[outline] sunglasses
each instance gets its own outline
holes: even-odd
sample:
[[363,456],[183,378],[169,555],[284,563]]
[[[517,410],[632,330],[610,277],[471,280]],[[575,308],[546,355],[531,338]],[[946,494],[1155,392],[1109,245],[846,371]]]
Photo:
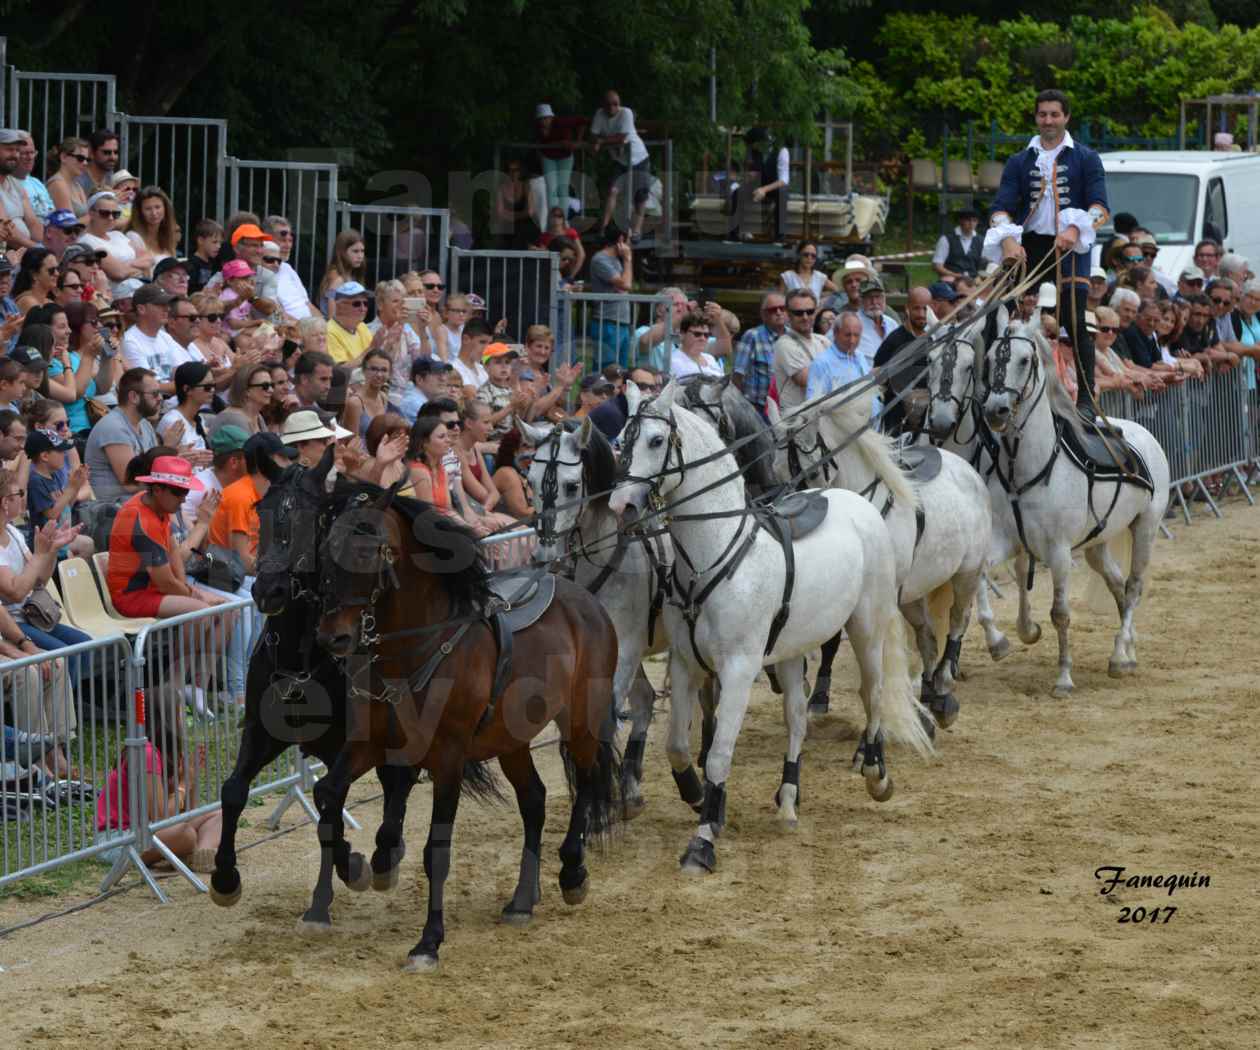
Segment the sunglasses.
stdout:
[[81,283],[72,283],[66,282],[62,284],[62,290],[73,290],[77,291],[82,290],[83,286]]
[[188,314],[176,314],[171,316],[170,320],[183,320],[194,321],[198,319],[200,315],[194,314]]
[[804,258],[817,258],[817,252],[802,252],[799,257]]
[[0,499],[4,499],[25,498],[26,491],[22,489],[18,489],[11,492],[7,493],[2,497]]
[[253,383],[249,384],[251,389],[260,389],[266,391],[270,391],[274,388],[274,384],[270,380],[262,383]]
[[816,311],[815,309],[793,309],[788,312],[795,317],[806,317],[815,315]]
[[67,155],[65,155],[82,164],[88,164],[91,156],[72,153]]
[[122,210],[105,210],[97,209],[96,212],[99,216],[116,220],[122,216]]
[[1137,256],[1123,256],[1122,261],[1132,264],[1141,263],[1145,257],[1144,255],[1139,255]]
[[123,326],[122,322],[118,320],[102,321],[101,323],[102,327],[108,328],[114,330],[121,330]]
[[688,333],[690,335],[706,339],[710,337],[710,331],[702,329],[690,329]]
[[1097,331],[1101,333],[1116,333],[1119,329],[1115,326],[1108,326],[1098,325]]
[[785,305],[772,305],[764,308],[764,312],[769,313],[774,313],[785,312],[787,308]]
[[458,420],[442,420],[443,424],[449,429],[453,429],[457,430],[462,429],[462,422]]
[[423,283],[423,288],[427,290],[444,290],[445,286],[443,283]]
[[283,260],[277,256],[263,256],[262,262],[270,264],[279,264]]
[[209,314],[199,315],[201,320],[211,323],[221,323],[225,315],[221,313],[216,314]]
[[214,383],[208,383],[198,384],[192,389],[197,389],[209,392],[213,392],[216,388]]
[[1220,298],[1213,296],[1211,301],[1215,304],[1220,305],[1231,305],[1231,298]]
[[366,310],[368,306],[367,300],[354,300],[348,302],[347,305],[353,308]]
[[293,233],[289,230],[281,230],[275,232],[274,235],[277,239],[290,240],[293,238]]

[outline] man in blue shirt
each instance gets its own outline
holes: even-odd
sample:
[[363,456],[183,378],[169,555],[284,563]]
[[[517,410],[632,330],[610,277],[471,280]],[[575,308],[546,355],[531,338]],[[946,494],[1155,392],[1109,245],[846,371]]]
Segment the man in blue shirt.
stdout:
[[763,295],[760,308],[761,325],[746,332],[739,341],[733,369],[733,381],[762,416],[766,418],[766,405],[773,373],[775,343],[783,334],[787,318],[785,296],[776,291]]
[[[810,400],[869,375],[871,371],[870,363],[857,351],[863,332],[862,322],[856,314],[846,310],[837,316],[834,323],[832,340],[826,349],[815,358],[809,369],[806,396]],[[878,415],[880,407],[878,395],[872,394],[872,420]]]

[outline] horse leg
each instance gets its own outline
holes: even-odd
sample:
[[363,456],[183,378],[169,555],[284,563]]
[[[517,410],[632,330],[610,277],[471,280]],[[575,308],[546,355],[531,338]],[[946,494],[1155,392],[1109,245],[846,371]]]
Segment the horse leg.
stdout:
[[844,631],[839,631],[833,637],[822,644],[820,652],[820,662],[814,688],[808,702],[808,714],[813,715],[826,714],[829,710],[829,693],[831,682],[831,674],[835,657],[844,638]]
[[701,711],[701,746],[697,763],[702,770],[707,762],[707,757],[712,745],[713,736],[716,729],[716,716],[718,683],[713,677],[706,677],[698,692],[698,701]]
[[[865,777],[869,794],[877,801],[886,801],[892,797],[894,786],[891,778],[887,773],[883,750],[884,736],[881,724],[882,716],[881,696],[884,670],[883,646],[895,643],[887,635],[889,627],[880,624],[869,596],[864,595],[845,626],[860,672],[860,694],[866,716],[866,725],[853,758],[853,769]],[[888,624],[896,624],[895,620],[889,617]],[[924,728],[931,722],[927,719]]]
[[1134,626],[1134,617],[1144,589],[1144,578],[1150,562],[1160,523],[1160,515],[1150,512],[1148,507],[1148,512],[1140,515],[1131,526],[1132,546],[1130,572],[1125,584],[1125,606],[1123,614],[1123,629],[1127,635],[1127,658],[1131,668],[1137,669],[1136,648],[1136,630]]
[[524,827],[524,839],[517,885],[512,898],[503,909],[502,917],[505,922],[515,925],[527,925],[533,917],[533,908],[540,898],[540,854],[545,815],[546,789],[536,770],[530,749],[526,748],[500,756],[499,761],[501,768],[513,786]]
[[793,829],[798,825],[798,807],[801,801],[800,786],[801,751],[806,737],[808,724],[808,700],[805,689],[804,664],[796,659],[790,659],[779,664],[779,679],[784,688],[783,701],[784,720],[788,731],[787,748],[785,753],[781,783],[775,794],[778,820],[784,828]]
[[256,718],[248,718],[245,724],[237,760],[232,773],[224,783],[221,791],[222,829],[209,889],[210,899],[218,906],[229,907],[238,903],[241,893],[241,882],[237,864],[235,841],[239,820],[248,799],[250,785],[262,769],[290,745],[274,738]]
[[655,692],[640,663],[631,682],[628,693],[632,723],[630,735],[626,745],[622,766],[622,796],[626,802],[626,815],[629,820],[641,814],[645,807],[641,787],[643,776],[643,762],[647,733],[653,714]]
[[717,725],[705,768],[704,796],[699,812],[700,820],[696,835],[690,841],[680,861],[683,874],[700,874],[714,871],[716,864],[714,844],[725,821],[726,782],[730,772],[734,748],[749,701],[752,683],[759,665],[742,655],[725,661],[720,671],[721,704],[718,710]]
[[1040,640],[1042,632],[1040,625],[1032,620],[1031,593],[1026,585],[1029,567],[1029,554],[1021,545],[1015,555],[1017,586],[1019,597],[1019,610],[1017,620],[1017,632],[1022,642],[1027,645],[1035,644]]
[[700,686],[698,676],[676,652],[671,652],[670,664],[671,688],[671,706],[667,753],[680,797],[698,813],[703,800],[704,790],[691,759],[689,735],[692,707]]
[[355,889],[366,889],[370,881],[370,871],[361,854],[353,854],[357,861],[352,861],[348,844],[344,837],[343,809],[350,786],[364,770],[355,760],[353,743],[340,751],[324,776],[315,784],[312,794],[319,815],[318,834],[321,847],[320,871],[310,905],[299,922],[299,929],[309,932],[328,932],[331,928],[330,906],[333,898],[332,874],[335,869],[343,882]]
[[1127,639],[1125,626],[1126,610],[1126,585],[1120,570],[1113,558],[1107,544],[1101,543],[1084,550],[1085,561],[1105,582],[1116,603],[1121,625],[1116,635],[1108,669],[1111,677],[1121,677],[1133,670],[1135,665],[1129,663],[1126,643]]
[[403,831],[408,797],[416,781],[415,773],[409,766],[386,765],[377,767],[377,775],[384,792],[383,819],[376,836],[376,848],[371,858],[372,888],[378,891],[389,891],[397,885],[400,865],[405,853]]
[[428,911],[421,939],[410,951],[404,969],[408,972],[420,973],[436,971],[438,964],[438,952],[444,940],[443,906],[445,882],[449,874],[452,835],[462,786],[462,777],[457,768],[455,774],[439,776],[433,769],[433,798],[430,829],[423,856],[424,871],[429,884]]
[[1062,546],[1052,550],[1049,566],[1053,579],[1053,598],[1051,618],[1058,634],[1059,644],[1059,675],[1053,690],[1053,696],[1062,698],[1070,695],[1074,688],[1071,672],[1072,666],[1069,638],[1070,617],[1069,596],[1071,553],[1069,548]]
[[[959,704],[951,693],[938,694],[934,687],[933,674],[937,651],[937,643],[926,598],[901,605],[900,612],[913,628],[922,665],[920,699],[924,707],[931,711],[936,723],[945,729],[957,719]],[[924,724],[930,735],[934,735],[935,725]]]
[[995,618],[990,604],[988,575],[987,570],[982,573],[980,585],[976,592],[975,598],[978,620],[985,634],[986,644],[993,660],[998,661],[1008,655],[1010,648],[1009,639],[995,626]]
[[985,586],[980,570],[972,572],[961,572],[952,579],[954,599],[951,607],[948,636],[942,657],[933,674],[934,691],[938,694],[948,693],[959,676],[958,664],[961,652],[962,641],[969,624],[971,604],[979,589]]

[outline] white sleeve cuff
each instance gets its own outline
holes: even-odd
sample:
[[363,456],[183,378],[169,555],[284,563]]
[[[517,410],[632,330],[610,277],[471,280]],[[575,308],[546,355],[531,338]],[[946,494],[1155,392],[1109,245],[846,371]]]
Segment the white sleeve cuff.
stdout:
[[1007,222],[994,225],[987,230],[982,251],[982,257],[991,262],[999,263],[1003,262],[1002,245],[1004,240],[1009,237],[1013,237],[1018,241],[1022,238],[1023,226]]
[[1073,251],[1079,254],[1090,252],[1096,238],[1096,233],[1092,217],[1084,210],[1072,208],[1066,208],[1059,211],[1059,231],[1062,232],[1070,226],[1076,227],[1079,236]]

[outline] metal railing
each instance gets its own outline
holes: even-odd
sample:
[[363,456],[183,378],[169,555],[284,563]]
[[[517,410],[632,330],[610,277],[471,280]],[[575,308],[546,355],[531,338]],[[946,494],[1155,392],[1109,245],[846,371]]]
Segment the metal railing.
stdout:
[[227,155],[225,163],[228,174],[227,212],[231,214],[244,210],[265,218],[267,214],[285,215],[292,225],[294,244],[290,262],[315,302],[324,273],[331,258],[338,229],[338,166],[334,163],[241,160]]
[[357,229],[365,238],[367,268],[369,287],[380,281],[394,278],[409,271],[437,270],[446,280],[450,222],[450,210],[397,205],[358,205],[338,202],[341,229]]
[[8,72],[6,126],[28,130],[34,138],[38,147],[35,172],[41,179],[47,176],[47,150],[68,137],[87,137],[95,130],[116,127],[116,80],[112,75],[47,72],[28,72],[10,68]]
[[546,324],[555,331],[557,325],[556,296],[560,287],[559,258],[557,254],[545,251],[466,250],[452,247],[450,251],[450,270],[447,280],[449,294],[475,293],[486,301],[486,319],[493,325],[503,318],[508,322],[505,337],[515,342],[523,342],[527,328],[535,324]]
[[484,538],[480,542],[492,572],[522,567],[529,563],[537,544],[536,531],[531,527],[524,527]]
[[[554,327],[557,359],[564,364],[581,363],[585,372],[596,371],[615,362],[627,367],[645,363],[668,374],[678,319],[673,316],[673,298],[668,294],[612,294],[561,290],[557,297],[557,323]],[[663,327],[655,339],[648,330],[658,322],[657,313],[664,306]]]
[[153,184],[161,186],[173,200],[182,230],[182,255],[189,255],[195,248],[194,230],[197,222],[204,217],[223,219],[226,200],[227,121],[223,119],[118,115],[120,165],[136,175],[142,187]]

